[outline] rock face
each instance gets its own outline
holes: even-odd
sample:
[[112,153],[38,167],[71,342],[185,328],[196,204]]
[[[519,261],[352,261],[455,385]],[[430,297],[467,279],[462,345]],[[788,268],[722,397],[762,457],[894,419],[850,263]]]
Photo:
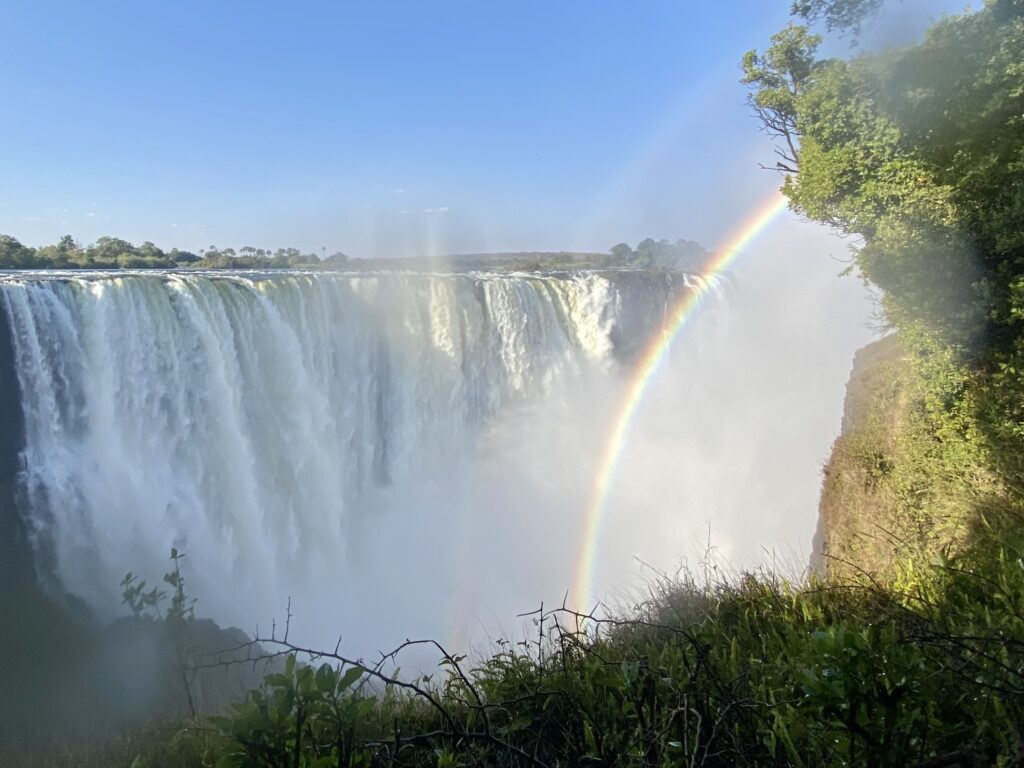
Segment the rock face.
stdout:
[[906,407],[901,371],[906,367],[905,353],[895,336],[890,336],[861,348],[856,354],[846,393],[841,433],[825,466],[817,529],[814,538],[810,566],[814,573],[839,575],[857,571],[880,572],[889,565],[897,549],[889,537],[891,516],[895,505],[889,485],[882,481],[890,469],[902,415]]
[[23,521],[17,509],[16,491],[21,449],[24,442],[24,420],[21,405],[21,397],[6,313],[0,311],[0,415],[0,582],[9,588],[15,583],[21,584],[31,580],[33,574],[31,553],[25,533]]
[[80,604],[26,587],[16,593],[8,590],[0,595],[0,608],[5,616],[18,616],[0,636],[0,677],[5,695],[0,698],[0,754],[10,749],[99,741],[148,722],[178,722],[193,714],[216,714],[262,682],[263,676],[280,666],[276,661],[246,661],[262,654],[239,629],[222,629],[206,618],[178,625],[144,619],[126,618],[100,626]]
[[[230,703],[241,700],[248,690],[259,687],[265,675],[281,666],[277,661],[257,660],[264,653],[259,646],[251,644],[247,635],[238,628],[222,628],[210,619],[196,619],[180,625],[124,617],[100,630],[95,660],[91,666],[92,680],[97,692],[96,699],[109,703],[108,719],[114,727],[151,718],[174,720],[187,718],[194,714],[218,714]],[[116,697],[108,695],[111,690],[119,692]]]

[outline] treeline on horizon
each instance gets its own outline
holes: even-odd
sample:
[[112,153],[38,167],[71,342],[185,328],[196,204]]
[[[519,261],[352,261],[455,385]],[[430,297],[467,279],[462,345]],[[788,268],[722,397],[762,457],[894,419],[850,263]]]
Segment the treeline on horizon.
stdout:
[[[57,243],[33,248],[23,244],[13,236],[0,234],[0,269],[166,269],[185,268],[208,269],[279,269],[321,267],[334,268],[342,267],[353,268],[390,263],[405,265],[419,260],[415,258],[377,259],[352,258],[339,251],[324,257],[291,248],[265,249],[248,246],[238,249],[210,246],[197,253],[176,248],[165,251],[150,241],[137,245],[120,238],[105,236],[88,245],[82,245],[71,235],[64,235]],[[700,272],[709,253],[695,241],[646,238],[634,248],[625,243],[616,244],[605,254],[535,253],[452,256],[453,261],[506,266],[519,269],[541,269],[568,266],[604,268],[669,269]]]
[[231,248],[220,249],[213,245],[196,253],[176,248],[165,251],[149,241],[137,246],[123,239],[107,236],[100,237],[92,244],[82,245],[70,235],[63,236],[58,243],[35,248],[24,245],[14,237],[0,234],[0,269],[108,269],[131,268],[181,268],[186,267],[212,269],[239,268],[264,268],[279,269],[317,265],[344,266],[350,262],[345,253],[337,252],[323,259],[311,253],[303,253],[297,248],[280,248],[274,251],[245,246],[236,251]]

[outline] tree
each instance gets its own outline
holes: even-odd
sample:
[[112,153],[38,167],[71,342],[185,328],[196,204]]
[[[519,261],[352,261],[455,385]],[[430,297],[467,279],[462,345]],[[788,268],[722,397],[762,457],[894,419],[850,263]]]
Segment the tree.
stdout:
[[168,258],[177,264],[185,264],[194,263],[200,260],[200,256],[187,251],[182,251],[174,247],[169,253]]
[[138,249],[138,253],[145,259],[162,261],[166,259],[166,254],[151,241],[145,241]]
[[121,261],[139,255],[138,249],[131,243],[122,239],[106,236],[102,236],[86,250],[89,258],[97,263],[109,266],[118,266]]
[[624,264],[629,262],[635,254],[628,244],[624,243],[620,243],[613,246],[609,252],[614,262]]
[[647,238],[637,244],[635,254],[635,263],[640,266],[648,266],[652,265],[655,259],[658,247],[657,242],[651,238]]
[[945,18],[933,26],[920,44],[876,54],[860,54],[848,60],[813,60],[813,36],[798,26],[775,38],[765,57],[751,51],[744,60],[744,82],[751,86],[763,128],[779,138],[784,153],[799,163],[786,163],[783,189],[796,211],[859,238],[855,263],[861,275],[881,290],[883,311],[918,361],[935,366],[928,379],[940,393],[918,406],[930,414],[960,414],[963,422],[952,429],[936,415],[936,446],[982,435],[998,476],[1013,486],[1024,487],[1024,311],[1024,90],[1024,0],[990,0],[979,10]]
[[64,235],[57,245],[57,249],[60,253],[68,255],[79,252],[80,250],[80,246],[71,235]]
[[0,268],[14,269],[34,267],[34,259],[35,253],[34,249],[25,246],[12,236],[6,235],[0,235]]
[[809,24],[823,20],[828,31],[836,31],[841,34],[849,32],[856,38],[860,33],[862,24],[882,6],[883,0],[794,0],[791,7],[791,14],[804,18]]
[[797,103],[801,91],[811,78],[816,66],[815,53],[821,42],[821,36],[810,34],[806,27],[790,24],[787,28],[771,37],[772,44],[763,55],[754,50],[748,51],[743,58],[742,65],[744,76],[741,82],[754,90],[748,97],[748,102],[760,120],[763,128],[771,137],[782,140],[782,145],[776,147],[776,154],[780,157],[775,166],[777,170],[788,173],[795,173],[798,167],[798,147],[800,134]]

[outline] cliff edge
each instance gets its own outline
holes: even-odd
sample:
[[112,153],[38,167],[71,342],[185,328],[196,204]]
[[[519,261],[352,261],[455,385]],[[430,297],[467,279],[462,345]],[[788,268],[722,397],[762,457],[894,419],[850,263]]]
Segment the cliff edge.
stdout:
[[810,565],[815,574],[823,575],[862,569],[873,572],[887,569],[899,548],[891,538],[891,516],[896,503],[888,484],[882,481],[892,468],[898,433],[907,405],[903,371],[908,366],[906,355],[896,336],[892,335],[857,350],[846,392],[841,431],[824,468],[817,529],[814,536]]

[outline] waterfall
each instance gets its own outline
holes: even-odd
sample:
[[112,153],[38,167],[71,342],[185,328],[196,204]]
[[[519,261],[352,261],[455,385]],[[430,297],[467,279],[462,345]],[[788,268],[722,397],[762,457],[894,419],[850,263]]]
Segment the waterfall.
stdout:
[[399,550],[369,551],[366,531],[380,528],[383,516],[413,515],[445,477],[454,477],[468,458],[485,449],[488,429],[501,414],[539,402],[554,390],[571,392],[574,382],[620,368],[659,324],[666,305],[700,278],[672,274],[582,273],[534,274],[77,272],[0,275],[0,301],[9,327],[25,425],[17,484],[21,512],[41,572],[104,614],[118,611],[120,580],[127,571],[160,574],[171,546],[186,551],[194,588],[202,600],[242,622],[253,616],[236,605],[266,592],[276,598],[306,584],[345,580],[347,596],[360,578],[359,561],[406,557]]

